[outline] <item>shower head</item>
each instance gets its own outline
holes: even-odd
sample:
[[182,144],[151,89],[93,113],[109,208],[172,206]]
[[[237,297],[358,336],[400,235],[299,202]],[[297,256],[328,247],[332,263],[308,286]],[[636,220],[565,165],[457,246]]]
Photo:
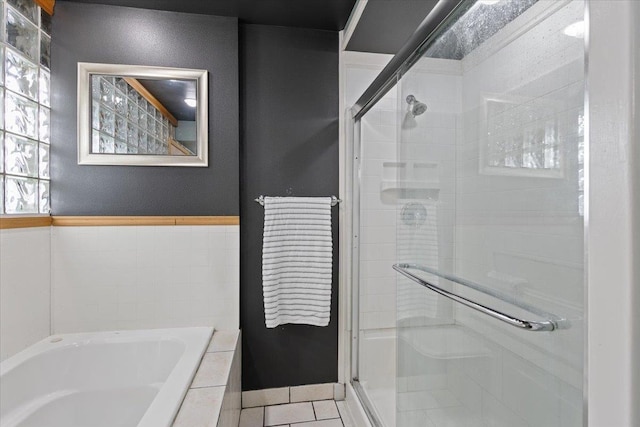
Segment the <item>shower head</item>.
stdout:
[[409,112],[413,115],[411,116],[415,117],[422,114],[427,111],[427,105],[417,100],[414,95],[408,95],[406,99],[406,101],[409,105]]

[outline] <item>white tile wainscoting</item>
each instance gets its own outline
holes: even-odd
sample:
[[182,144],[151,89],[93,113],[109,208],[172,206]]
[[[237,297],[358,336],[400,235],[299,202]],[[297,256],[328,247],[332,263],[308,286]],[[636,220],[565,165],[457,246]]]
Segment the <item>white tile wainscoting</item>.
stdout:
[[54,333],[85,332],[89,331],[199,326],[213,326],[222,330],[235,330],[239,328],[239,225],[201,225],[197,226],[177,225],[173,226],[89,226],[53,227],[51,233],[52,327]]
[[0,362],[46,337],[51,333],[51,313],[49,304],[51,295],[50,263],[51,227],[35,227],[0,230]]
[[44,338],[50,335],[50,249],[51,227],[37,227],[0,230],[0,361],[4,360]]

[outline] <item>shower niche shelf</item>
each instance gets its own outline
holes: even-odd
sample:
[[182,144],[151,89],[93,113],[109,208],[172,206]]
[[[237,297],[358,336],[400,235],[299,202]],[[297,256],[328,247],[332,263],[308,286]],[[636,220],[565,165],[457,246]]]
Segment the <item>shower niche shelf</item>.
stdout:
[[381,181],[381,191],[383,197],[387,195],[395,199],[425,199],[438,200],[440,188],[434,183],[429,183],[418,181]]
[[399,333],[399,339],[406,343],[419,353],[428,358],[441,360],[489,357],[492,353],[486,346],[481,339],[475,336],[472,331],[463,326],[453,325],[438,326],[411,328],[402,329]]
[[380,191],[383,199],[399,200],[400,199],[423,199],[438,200],[440,189],[438,175],[439,177],[439,168],[437,163],[403,162],[383,162],[383,179],[381,183]]

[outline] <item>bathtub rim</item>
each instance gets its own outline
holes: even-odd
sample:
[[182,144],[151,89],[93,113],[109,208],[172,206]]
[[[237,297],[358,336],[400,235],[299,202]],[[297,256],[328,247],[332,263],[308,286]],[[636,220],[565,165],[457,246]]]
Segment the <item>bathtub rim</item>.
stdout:
[[[147,408],[137,427],[170,427],[179,410],[185,396],[200,364],[202,358],[207,349],[214,332],[214,327],[186,327],[180,328],[106,331],[82,333],[60,334],[53,335],[41,340],[0,363],[0,378],[34,356],[67,347],[86,345],[93,343],[118,342],[155,341],[161,340],[180,341],[185,344],[185,349],[151,403]],[[57,342],[50,342],[58,337],[63,339]]]

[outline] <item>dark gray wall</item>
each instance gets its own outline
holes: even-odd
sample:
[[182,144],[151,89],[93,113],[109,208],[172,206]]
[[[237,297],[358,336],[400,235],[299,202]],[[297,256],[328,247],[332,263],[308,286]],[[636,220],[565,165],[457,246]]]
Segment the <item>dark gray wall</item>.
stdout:
[[253,200],[260,195],[330,196],[338,193],[338,34],[333,32],[252,25],[240,25],[241,107],[241,320],[243,347],[242,355],[243,389],[248,390],[337,381],[337,309],[338,305],[337,286],[338,233],[337,208],[333,209],[333,231],[334,251],[333,288],[330,326],[324,328],[302,325],[285,325],[270,330],[265,327],[261,274],[262,233],[264,209]]
[[[52,147],[51,151],[52,205],[53,215],[239,215],[239,181],[238,19],[68,2],[58,2],[53,20],[52,55]],[[85,166],[77,166],[76,107],[77,62],[96,62],[206,69],[209,73],[209,168]]]
[[347,50],[366,52],[391,54],[395,55],[404,45],[420,24],[426,17],[436,4],[438,0],[404,0],[400,1],[378,0],[369,0],[354,32],[347,45]]

